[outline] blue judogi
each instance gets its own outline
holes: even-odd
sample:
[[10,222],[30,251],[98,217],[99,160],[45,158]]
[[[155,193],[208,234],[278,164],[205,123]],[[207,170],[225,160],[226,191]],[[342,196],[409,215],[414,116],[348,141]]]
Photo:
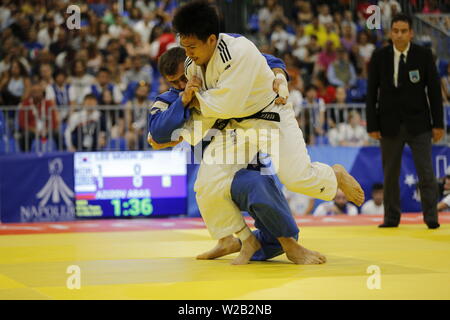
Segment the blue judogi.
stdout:
[[252,232],[259,241],[261,245],[261,249],[252,256],[251,260],[256,261],[263,261],[278,256],[284,252],[277,238],[280,237],[292,237],[298,240],[299,229],[289,207],[288,203],[281,190],[277,185],[278,178],[274,175],[262,175],[258,170],[246,168],[248,169],[242,169],[235,174],[231,188],[232,199],[241,211],[248,212],[255,221],[254,225],[258,229]]
[[191,116],[190,109],[184,107],[181,101],[180,92],[183,91],[171,87],[169,90],[156,97],[155,102],[162,102],[168,105],[168,108],[164,111],[156,107],[152,107],[148,116],[148,128],[153,140],[160,144],[171,142],[171,133],[177,129],[182,128],[185,123]]

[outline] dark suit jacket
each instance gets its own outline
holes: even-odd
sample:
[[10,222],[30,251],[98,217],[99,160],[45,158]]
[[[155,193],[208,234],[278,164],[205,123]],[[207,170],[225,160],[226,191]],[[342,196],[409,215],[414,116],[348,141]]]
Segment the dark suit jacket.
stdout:
[[433,128],[443,128],[443,106],[438,73],[430,50],[415,44],[411,43],[406,62],[407,78],[403,85],[398,88],[394,87],[394,54],[393,45],[378,49],[373,54],[369,65],[368,78],[368,89],[366,102],[367,122],[367,132],[380,131],[382,136],[396,136],[399,131],[400,123],[404,123],[408,131],[414,135],[429,131]]

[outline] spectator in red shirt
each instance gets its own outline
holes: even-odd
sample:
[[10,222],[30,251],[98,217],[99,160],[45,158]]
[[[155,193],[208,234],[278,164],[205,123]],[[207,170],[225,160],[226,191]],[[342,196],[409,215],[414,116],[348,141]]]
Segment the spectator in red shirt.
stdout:
[[357,11],[363,15],[366,20],[370,17],[371,14],[367,12],[367,8],[372,4],[368,1],[358,1],[357,7]]
[[436,0],[427,0],[429,1],[425,1],[425,4],[423,8],[422,13],[429,14],[437,14],[441,13],[440,8],[439,10],[438,4]]
[[46,143],[50,136],[52,137],[57,148],[58,147],[59,137],[59,115],[57,109],[52,100],[45,99],[45,90],[40,82],[33,82],[31,88],[30,97],[24,100],[19,106],[19,113],[20,141],[20,145],[23,151],[30,151],[34,139],[39,140],[43,143]]
[[314,79],[313,77],[312,83],[316,86],[317,90],[317,96],[318,98],[322,98],[326,104],[333,103],[336,99],[336,90],[334,86],[330,85],[329,84],[324,73],[320,72]]

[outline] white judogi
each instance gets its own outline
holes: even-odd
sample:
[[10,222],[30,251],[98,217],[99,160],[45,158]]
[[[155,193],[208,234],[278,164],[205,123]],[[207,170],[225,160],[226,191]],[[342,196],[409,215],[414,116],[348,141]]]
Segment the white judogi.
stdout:
[[[282,182],[289,190],[328,201],[333,199],[337,190],[337,182],[333,169],[327,165],[317,162],[311,163],[301,131],[299,127],[291,104],[279,105],[273,103],[276,96],[272,88],[274,75],[263,57],[253,43],[243,37],[234,38],[226,34],[220,34],[217,47],[209,62],[205,73],[193,61],[188,58],[185,65],[187,78],[190,79],[195,75],[202,79],[203,92],[196,93],[202,117],[207,118],[231,119],[224,131],[223,135],[216,136],[205,152],[194,188],[201,214],[213,238],[218,239],[236,232],[245,226],[240,211],[232,201],[230,191],[232,181],[236,172],[242,168],[247,167],[247,163],[255,157],[258,151],[270,155],[277,174]],[[267,112],[279,113],[280,122],[258,119],[238,121],[230,118],[240,118],[252,115],[264,109]],[[225,160],[233,159],[240,157],[246,161],[223,164]],[[255,132],[257,137],[251,137],[246,141],[245,136],[249,137]],[[195,120],[195,115],[191,120]]]

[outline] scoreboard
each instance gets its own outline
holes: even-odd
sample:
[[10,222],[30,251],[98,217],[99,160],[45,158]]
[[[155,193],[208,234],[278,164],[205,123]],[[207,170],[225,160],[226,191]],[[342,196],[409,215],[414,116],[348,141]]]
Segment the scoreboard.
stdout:
[[92,152],[78,152],[74,154],[76,216],[81,218],[98,217],[96,218],[113,217],[159,216],[185,214],[187,209],[187,162],[185,153],[172,150],[166,151]]

